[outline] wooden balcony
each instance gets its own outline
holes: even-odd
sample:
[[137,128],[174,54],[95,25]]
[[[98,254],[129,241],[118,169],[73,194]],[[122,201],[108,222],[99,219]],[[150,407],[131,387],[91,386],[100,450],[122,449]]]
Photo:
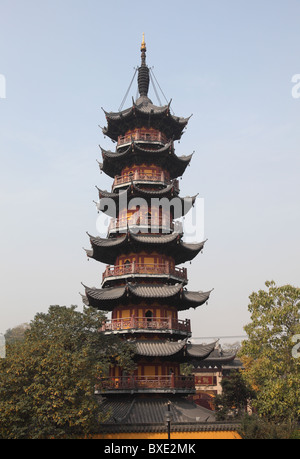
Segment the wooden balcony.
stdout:
[[169,222],[167,218],[155,217],[147,217],[135,215],[129,218],[115,218],[111,220],[108,230],[108,234],[117,232],[125,234],[128,230],[128,228],[133,232],[151,233],[153,234],[163,232],[161,233],[167,234],[176,229],[177,232],[181,232],[179,227],[181,224],[181,231],[182,229],[182,222],[177,222],[180,224],[175,227],[173,222]]
[[194,376],[176,376],[172,375],[166,376],[156,376],[135,376],[106,378],[102,378],[96,386],[95,389],[95,394],[116,393],[189,393],[187,394],[195,393],[195,385]]
[[191,336],[191,324],[189,319],[183,320],[169,318],[153,317],[134,317],[107,320],[100,330],[101,331],[107,334],[114,333],[129,333],[136,332],[159,333],[169,333],[183,335],[189,337]]
[[[164,172],[160,174],[149,174],[143,173],[136,171],[135,173],[120,175],[122,176],[116,176],[112,188],[113,190],[122,186],[129,185],[132,181],[143,184],[156,184],[168,186],[171,182],[170,180],[166,179]],[[179,192],[179,180],[174,180],[174,186],[176,191]]]
[[126,277],[136,275],[143,277],[153,276],[156,277],[170,277],[182,282],[187,283],[187,269],[185,268],[172,267],[169,263],[161,263],[163,264],[155,263],[137,263],[133,262],[128,264],[116,265],[112,266],[108,265],[105,270],[102,277],[102,282],[104,282],[110,278],[122,277]]
[[118,137],[118,141],[117,145],[118,147],[122,146],[129,145],[134,141],[136,141],[144,143],[154,143],[164,145],[168,143],[168,139],[167,138],[163,133],[159,132],[147,132],[140,130],[136,130],[136,131],[130,134]]

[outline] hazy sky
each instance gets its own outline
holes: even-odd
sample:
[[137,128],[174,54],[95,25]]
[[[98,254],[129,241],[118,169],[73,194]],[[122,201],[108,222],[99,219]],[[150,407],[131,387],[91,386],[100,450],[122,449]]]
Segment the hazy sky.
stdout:
[[[95,159],[101,160],[98,144],[106,148],[115,148],[108,138],[104,138],[98,126],[107,125],[101,107],[108,111],[118,110],[140,58],[140,43],[144,31],[147,45],[147,60],[177,116],[193,115],[181,142],[175,145],[177,155],[196,153],[180,184],[182,196],[198,194],[205,200],[205,236],[208,240],[204,252],[188,265],[189,290],[214,290],[207,306],[180,313],[180,318],[192,318],[193,337],[209,336],[242,335],[244,325],[249,321],[248,298],[251,292],[264,287],[264,281],[273,279],[280,285],[288,283],[299,286],[300,171],[300,98],[292,98],[292,77],[300,73],[299,39],[300,2],[295,0],[231,0],[143,1],[61,0],[0,0],[0,97],[0,120],[1,288],[0,333],[21,323],[31,321],[37,312],[46,311],[51,304],[81,305],[82,282],[87,285],[100,287],[104,266],[92,260],[88,262],[82,247],[89,248],[88,232],[95,235],[97,214],[93,201],[97,199],[95,185],[109,190],[112,180],[100,173]],[[123,108],[130,106],[137,89],[134,85]]]

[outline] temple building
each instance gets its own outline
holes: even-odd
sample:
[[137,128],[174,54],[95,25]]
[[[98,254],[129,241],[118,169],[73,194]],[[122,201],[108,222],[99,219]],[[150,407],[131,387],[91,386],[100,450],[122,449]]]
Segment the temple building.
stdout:
[[112,365],[106,378],[102,378],[95,389],[104,410],[110,410],[111,418],[99,428],[99,434],[107,438],[154,438],[154,433],[162,435],[166,432],[165,411],[170,411],[173,438],[182,438],[190,432],[217,432],[228,431],[230,437],[232,428],[218,425],[212,412],[187,399],[196,393],[195,375],[187,375],[182,369],[184,364],[198,365],[214,351],[216,343],[193,345],[190,340],[192,335],[190,320],[180,316],[184,311],[207,304],[212,290],[188,291],[188,270],[180,265],[193,260],[204,248],[205,241],[190,243],[184,242],[183,227],[176,220],[191,212],[197,196],[181,197],[179,186],[179,179],[191,162],[192,156],[176,156],[174,142],[180,140],[190,118],[177,117],[171,113],[170,104],[156,107],[149,98],[150,69],[146,64],[146,46],[144,38],[141,47],[141,63],[137,71],[137,78],[139,95],[130,108],[116,112],[105,112],[107,125],[102,132],[116,144],[116,151],[108,151],[101,148],[102,158],[99,169],[113,180],[111,192],[98,188],[98,211],[106,214],[111,219],[106,238],[89,235],[91,248],[86,251],[88,257],[106,265],[102,275],[102,285],[97,288],[85,286],[84,303],[105,312],[109,315],[100,332],[106,334],[116,334],[134,344],[136,369],[133,374],[128,374],[116,363]]
[[217,343],[214,350],[212,352],[207,358],[197,362],[197,360],[193,366],[193,372],[195,379],[196,394],[195,394],[190,398],[199,405],[209,409],[214,409],[214,396],[222,394],[222,388],[221,383],[224,378],[230,376],[232,372],[241,370],[243,367],[242,363],[236,355],[238,350],[223,350],[219,342]]

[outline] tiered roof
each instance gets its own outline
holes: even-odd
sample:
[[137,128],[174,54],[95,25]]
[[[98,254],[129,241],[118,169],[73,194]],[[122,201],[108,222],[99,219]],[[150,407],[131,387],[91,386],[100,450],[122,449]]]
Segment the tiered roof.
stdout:
[[170,104],[160,107],[154,105],[147,95],[141,95],[137,101],[133,103],[131,107],[119,112],[107,112],[103,110],[105,114],[107,122],[107,127],[103,128],[103,134],[111,138],[112,140],[117,141],[119,136],[124,135],[128,130],[145,126],[150,126],[163,132],[169,139],[178,140],[181,138],[183,131],[189,120],[189,118],[178,117],[171,114],[170,109]]
[[141,65],[138,70],[138,86],[140,97],[134,102],[130,108],[117,112],[108,112],[104,110],[107,122],[107,126],[103,130],[104,135],[109,136],[112,140],[117,141],[119,136],[123,135],[131,129],[147,126],[156,129],[165,134],[167,138],[177,140],[181,138],[184,129],[188,122],[189,118],[173,116],[170,111],[170,104],[160,107],[154,105],[148,96],[150,77],[149,69],[146,64],[146,46],[141,46]]
[[[176,341],[164,340],[157,341],[151,340],[152,341],[141,340],[134,343],[136,350],[136,354],[141,356],[158,357],[169,357],[175,355],[186,362],[194,358],[198,358],[204,359],[208,357],[215,347],[215,342],[208,344],[195,345],[187,342],[187,340]],[[177,354],[181,354],[180,356]]]
[[214,412],[200,406],[193,402],[182,397],[168,395],[168,396],[141,398],[137,396],[130,398],[122,396],[112,399],[103,399],[100,406],[102,411],[109,414],[108,419],[101,425],[100,430],[102,434],[129,433],[164,433],[166,436],[166,412],[169,410],[172,419],[171,426],[171,432],[190,432],[190,433],[201,432],[236,431],[240,425],[233,422],[229,423],[217,422]]
[[[128,206],[128,199],[131,198],[138,197],[147,200],[154,198],[160,199],[165,198],[171,199],[175,197],[177,198],[171,207],[173,219],[177,219],[180,218],[188,213],[195,203],[196,199],[198,195],[180,198],[173,182],[165,187],[155,189],[149,188],[142,188],[132,182],[131,184],[124,189],[111,192],[97,188],[100,200],[96,207],[107,215],[116,218],[116,214]],[[107,205],[107,199],[114,200],[115,206],[111,206]],[[105,200],[103,204],[102,204],[101,200]]]
[[201,361],[197,360],[193,362],[195,370],[199,369],[218,368],[226,368],[229,366],[233,368],[242,368],[242,365],[239,359],[236,359],[237,351],[233,350],[224,351],[219,344],[214,349],[206,358]]
[[121,397],[114,400],[108,399],[104,400],[101,405],[103,412],[110,413],[110,417],[101,427],[104,432],[132,432],[134,427],[134,432],[165,432],[166,428],[165,419],[166,412],[169,404],[172,417],[172,425],[178,427],[178,423],[180,426],[180,430],[184,432],[193,430],[192,422],[203,423],[208,431],[211,427],[209,423],[216,421],[214,413],[206,409],[190,403],[181,397],[173,397],[170,402],[170,396],[148,399],[135,397],[131,399],[127,397]]
[[173,257],[176,264],[182,264],[195,258],[204,247],[206,241],[198,243],[187,243],[182,241],[182,234],[177,233],[175,232],[171,234],[158,234],[154,235],[144,234],[135,234],[129,231],[127,233],[119,237],[110,238],[106,239],[89,235],[91,245],[92,249],[86,251],[88,257],[107,264],[113,264],[121,250],[124,254],[136,251],[137,252],[142,250],[149,251],[159,250],[162,253]]
[[130,166],[133,164],[139,165],[146,161],[148,162],[152,162],[168,170],[172,179],[182,176],[187,167],[190,163],[193,155],[185,156],[177,156],[175,153],[174,142],[170,141],[160,148],[156,149],[143,148],[137,141],[132,140],[129,146],[122,150],[113,151],[103,149],[100,145],[100,148],[102,153],[103,163],[99,163],[100,170],[112,178],[113,178],[117,175],[120,175],[125,166]]
[[165,304],[169,304],[175,307],[180,311],[186,310],[190,308],[195,308],[204,304],[208,301],[212,290],[207,292],[187,291],[181,282],[175,285],[159,284],[138,284],[128,283],[124,286],[108,287],[100,289],[84,286],[86,295],[82,298],[86,305],[91,306],[103,311],[111,311],[119,304],[125,305],[131,302],[143,300],[150,302],[157,300],[162,300]]

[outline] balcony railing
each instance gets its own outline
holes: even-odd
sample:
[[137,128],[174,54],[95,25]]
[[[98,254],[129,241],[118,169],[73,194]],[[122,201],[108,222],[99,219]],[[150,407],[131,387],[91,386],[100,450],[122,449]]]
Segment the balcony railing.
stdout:
[[96,386],[96,393],[103,393],[107,391],[119,391],[148,392],[146,391],[157,392],[161,391],[166,392],[174,392],[178,391],[191,392],[195,390],[195,383],[194,376],[175,376],[173,374],[168,376],[134,376],[124,377],[102,378]]
[[167,218],[157,217],[147,217],[135,215],[129,218],[126,217],[122,218],[112,219],[109,226],[108,233],[117,232],[126,233],[129,227],[133,232],[154,233],[158,233],[161,231],[165,233],[168,233],[176,229],[177,232],[180,232],[180,227],[182,231],[182,223],[179,221],[175,229],[174,223],[169,221]]
[[121,265],[107,266],[103,274],[102,281],[104,281],[108,278],[113,277],[139,274],[140,275],[147,275],[162,276],[162,275],[174,277],[182,281],[187,281],[187,269],[185,268],[172,267],[167,263],[158,264],[152,263],[134,263],[123,264]]
[[168,140],[166,136],[163,133],[159,132],[145,132],[138,130],[136,130],[136,131],[130,134],[118,137],[118,146],[122,146],[128,144],[129,144],[133,141],[150,142],[155,142],[160,143],[164,145],[167,144]]
[[175,332],[185,334],[191,334],[191,325],[189,319],[183,320],[175,319],[171,318],[151,317],[136,317],[132,316],[134,317],[107,320],[103,325],[101,329],[102,332],[113,332],[130,331],[134,330],[136,331],[141,330],[156,331],[161,332],[165,331],[174,333]]
[[[115,177],[113,185],[113,189],[117,187],[131,183],[131,180],[138,182],[158,182],[161,184],[168,185],[172,182],[166,178],[164,172],[157,174],[149,174],[136,171],[130,174],[130,173]],[[179,191],[179,181],[174,179],[173,183],[176,190]]]

